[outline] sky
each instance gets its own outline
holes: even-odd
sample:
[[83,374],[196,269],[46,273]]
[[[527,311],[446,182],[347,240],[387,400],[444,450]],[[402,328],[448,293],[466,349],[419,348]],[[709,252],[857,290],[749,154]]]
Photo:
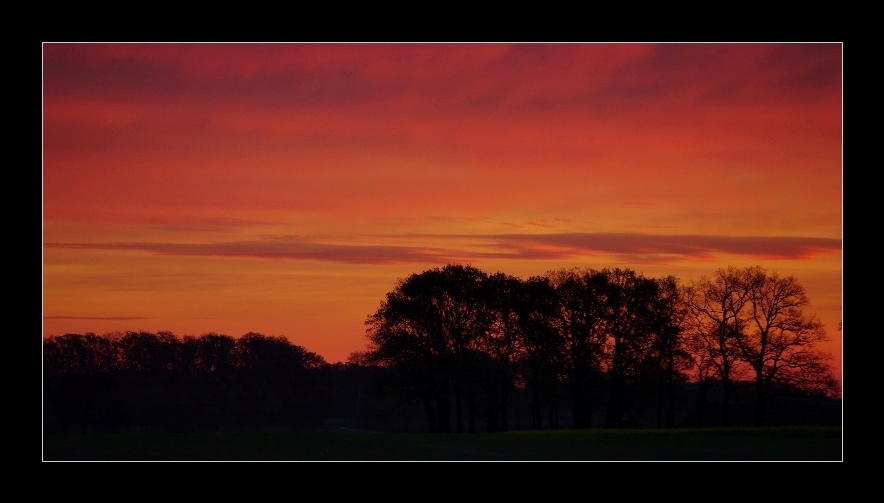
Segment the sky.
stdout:
[[825,323],[837,372],[841,373],[842,269],[842,44],[43,44],[43,336],[90,332],[169,330],[178,335],[263,333],[283,337],[334,362],[366,348],[365,321],[401,278],[453,262],[527,278],[561,268],[631,268],[649,277],[676,276],[685,284],[728,266],[760,266],[784,276],[793,275],[805,288],[812,304],[804,310]]

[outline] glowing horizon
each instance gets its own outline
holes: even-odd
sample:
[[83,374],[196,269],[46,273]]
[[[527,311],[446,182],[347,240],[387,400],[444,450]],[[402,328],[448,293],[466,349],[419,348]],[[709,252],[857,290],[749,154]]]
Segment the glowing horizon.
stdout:
[[627,267],[651,277],[674,275],[685,283],[728,266],[759,266],[799,279],[829,334],[840,378],[842,301],[842,46],[838,44],[43,44],[43,336],[70,333],[168,329],[178,335],[208,333],[281,335],[334,363],[365,347],[364,322],[399,278],[454,262],[525,277],[565,267]]

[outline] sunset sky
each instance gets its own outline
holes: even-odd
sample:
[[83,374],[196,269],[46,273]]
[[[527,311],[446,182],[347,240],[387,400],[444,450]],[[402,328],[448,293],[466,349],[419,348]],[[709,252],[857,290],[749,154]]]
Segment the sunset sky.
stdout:
[[840,373],[842,300],[842,45],[826,44],[44,44],[43,49],[43,336],[70,333],[168,329],[178,335],[214,332],[238,336],[250,331],[283,336],[334,363],[365,347],[365,321],[401,277],[450,263],[470,264],[491,273],[500,271],[526,278],[564,267],[631,268],[652,277],[673,275],[686,283],[723,267],[756,265],[796,278],[808,291],[812,312],[825,323]]

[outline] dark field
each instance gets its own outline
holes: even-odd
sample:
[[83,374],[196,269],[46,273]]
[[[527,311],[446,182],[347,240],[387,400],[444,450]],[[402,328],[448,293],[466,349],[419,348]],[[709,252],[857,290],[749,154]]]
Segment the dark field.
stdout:
[[347,432],[228,434],[50,435],[43,437],[43,460],[48,461],[62,460],[151,461],[254,460],[265,461],[633,461],[842,461],[842,429],[838,427],[784,427],[780,428],[734,428],[728,429],[535,431],[486,434],[396,434]]

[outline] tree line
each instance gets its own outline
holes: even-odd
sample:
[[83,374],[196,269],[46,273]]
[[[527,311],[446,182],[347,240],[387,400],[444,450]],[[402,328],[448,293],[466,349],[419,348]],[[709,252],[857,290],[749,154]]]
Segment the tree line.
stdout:
[[46,431],[56,433],[101,431],[108,432],[146,431],[210,431],[281,427],[303,427],[320,423],[324,404],[323,383],[320,373],[327,364],[322,357],[290,342],[285,338],[248,333],[239,338],[210,333],[197,337],[178,337],[170,332],[131,332],[104,334],[67,334],[45,339],[43,346],[43,418]]
[[[783,277],[760,268],[729,268],[683,286],[675,277],[650,278],[629,269],[566,269],[523,280],[503,273],[489,274],[474,267],[454,264],[417,273],[398,281],[366,322],[367,348],[353,353],[347,363],[333,364],[284,338],[249,333],[237,338],[215,333],[180,337],[168,332],[71,333],[43,340],[43,430],[52,433],[161,431],[242,431],[315,428],[330,423],[388,431],[426,430],[440,432],[505,431],[514,428],[677,426],[729,425],[734,400],[741,406],[750,388],[755,425],[766,424],[767,406],[786,394],[827,399],[839,397],[838,384],[819,345],[827,339],[821,323],[803,311],[810,305],[803,287],[792,277]],[[684,419],[687,402],[692,399],[697,410],[689,422]],[[713,402],[716,417],[704,417]]]
[[507,429],[509,396],[519,388],[531,396],[532,426],[541,428],[546,414],[550,426],[557,427],[562,387],[566,390],[575,429],[595,425],[598,395],[604,396],[604,427],[623,428],[626,400],[636,388],[655,388],[658,426],[673,427],[675,387],[693,377],[700,383],[699,404],[713,382],[722,390],[721,425],[728,425],[733,383],[751,381],[754,387],[755,425],[764,425],[766,403],[785,390],[836,397],[838,384],[819,345],[827,339],[821,322],[803,312],[810,303],[803,288],[794,277],[783,277],[759,267],[719,269],[713,276],[682,286],[675,277],[649,278],[630,269],[563,269],[525,280],[502,273],[490,274],[470,266],[447,265],[402,279],[367,320],[368,361],[386,370],[396,390],[423,403],[429,430],[442,432],[457,431],[475,431],[477,401],[484,402],[487,430]]

